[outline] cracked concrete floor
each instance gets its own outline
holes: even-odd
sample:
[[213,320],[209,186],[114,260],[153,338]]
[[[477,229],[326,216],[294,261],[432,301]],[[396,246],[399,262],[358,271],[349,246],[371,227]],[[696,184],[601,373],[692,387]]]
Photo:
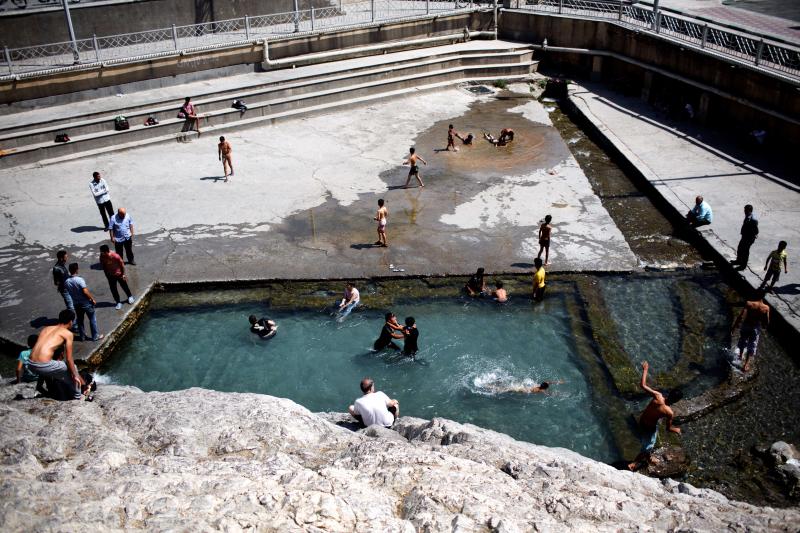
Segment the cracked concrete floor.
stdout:
[[[127,268],[132,288],[138,295],[153,281],[178,281],[283,278],[335,278],[391,275],[390,263],[405,269],[405,274],[465,274],[482,265],[490,272],[526,272],[537,250],[536,231],[540,220],[548,213],[555,216],[551,270],[633,270],[638,262],[539,103],[526,98],[509,101],[479,96],[455,88],[376,103],[368,106],[247,130],[226,136],[233,146],[236,175],[224,184],[216,152],[217,137],[203,137],[191,143],[159,145],[33,169],[13,169],[0,173],[4,185],[0,203],[6,230],[0,237],[0,335],[18,343],[57,314],[62,304],[52,284],[50,271],[57,248],[68,248],[99,303],[98,322],[102,332],[112,331],[130,308],[116,311],[97,261],[97,247],[107,239],[88,187],[92,172],[98,169],[109,183],[114,207],[126,207],[135,221],[137,266]],[[443,152],[447,126],[451,120],[461,132],[497,131],[512,126],[519,136],[510,147],[496,148],[481,139],[457,153]],[[401,164],[412,144],[429,163],[422,167],[426,188],[402,189],[408,169]],[[378,197],[385,197],[389,210],[389,249],[375,248],[374,214]],[[85,357],[97,345],[77,342],[76,357]]]

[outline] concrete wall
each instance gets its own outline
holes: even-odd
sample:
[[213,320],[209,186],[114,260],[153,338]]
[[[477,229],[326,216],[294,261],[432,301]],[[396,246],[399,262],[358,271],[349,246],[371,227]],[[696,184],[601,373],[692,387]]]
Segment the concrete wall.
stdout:
[[[643,98],[669,111],[680,109],[687,103],[692,104],[700,119],[710,124],[740,129],[744,133],[755,128],[768,129],[771,139],[782,138],[787,146],[796,145],[800,135],[800,98],[797,85],[762,72],[736,65],[724,59],[644,33],[624,28],[608,22],[504,11],[500,23],[500,37],[540,44],[546,38],[549,46],[587,49],[617,55],[613,57],[590,54],[566,53],[553,51],[537,52],[536,58],[542,61],[541,67],[576,77],[602,81],[617,89]],[[769,110],[779,117],[763,111]]]
[[[172,24],[183,25],[255,15],[293,11],[294,0],[133,0],[129,2],[102,5],[88,4],[71,6],[71,14],[77,38],[90,38],[94,35],[112,35],[168,27]],[[63,10],[57,8],[29,13],[23,12],[9,12],[0,14],[0,45],[18,47],[66,41],[69,39]],[[297,0],[301,9],[308,9],[311,4],[315,7],[330,6],[332,0]]]
[[[39,100],[42,104],[60,103],[99,96],[103,88],[121,87],[122,92],[156,86],[172,85],[197,79],[202,72],[207,71],[213,75],[236,67],[257,69],[263,59],[264,50],[262,45],[248,45],[240,47],[179,56],[174,56],[129,64],[4,82],[0,82],[0,104]],[[270,44],[269,53],[271,60],[314,52],[320,52],[383,42],[403,40],[462,32],[466,28],[473,30],[488,30],[492,23],[491,14],[487,13],[462,14],[437,17],[422,21],[388,24],[364,29],[332,32],[321,35],[286,39]]]

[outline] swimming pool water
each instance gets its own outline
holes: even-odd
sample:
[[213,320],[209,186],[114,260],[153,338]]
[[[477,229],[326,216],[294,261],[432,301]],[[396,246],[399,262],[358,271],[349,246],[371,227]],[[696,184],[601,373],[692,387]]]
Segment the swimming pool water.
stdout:
[[[223,304],[225,291],[202,293],[178,304],[168,295],[156,295],[151,309],[102,370],[113,382],[133,385],[147,391],[171,391],[195,386],[224,391],[261,393],[291,399],[313,411],[344,411],[360,393],[358,383],[364,375],[376,379],[377,388],[400,401],[402,414],[424,418],[443,417],[500,431],[519,439],[550,446],[560,446],[606,462],[620,458],[608,415],[625,411],[621,420],[632,420],[644,401],[621,401],[604,370],[591,338],[576,339],[589,325],[578,309],[574,283],[553,281],[546,301],[534,305],[528,297],[513,293],[508,305],[456,296],[445,298],[395,298],[392,310],[402,322],[406,316],[415,316],[420,332],[420,350],[415,361],[390,351],[375,353],[371,348],[382,326],[384,310],[367,307],[381,296],[381,286],[362,287],[362,306],[341,322],[327,310],[269,310],[265,294],[236,293],[234,304]],[[601,276],[590,280],[599,284],[603,308],[614,324],[615,343],[622,346],[634,365],[647,358],[655,371],[668,371],[681,359],[688,319],[695,320],[699,351],[689,371],[692,395],[718,383],[728,372],[723,353],[727,342],[728,309],[712,275],[698,281],[689,276]],[[280,325],[275,338],[264,341],[249,332],[247,316],[270,316]],[[497,393],[494,388],[535,384],[545,381],[563,381],[546,394]],[[593,390],[588,377],[600,375],[604,390]]]
[[[252,392],[290,398],[313,411],[343,411],[360,393],[358,385],[362,376],[374,377],[378,389],[399,400],[402,414],[428,418],[439,416],[491,428],[527,441],[568,448],[605,461],[614,457],[613,444],[595,410],[591,394],[574,349],[570,323],[564,307],[555,299],[535,308],[528,300],[501,306],[490,302],[453,300],[413,303],[393,309],[401,320],[411,314],[418,320],[420,350],[415,361],[390,352],[374,353],[371,346],[383,323],[382,311],[356,311],[340,324],[326,312],[268,312],[256,303],[217,307],[152,310],[104,371],[115,382],[135,385],[145,390],[170,391],[196,386],[225,391]],[[552,394],[493,394],[492,385],[534,384],[544,380],[562,380],[566,383],[554,386]],[[280,325],[276,337],[265,341],[248,332],[247,316],[252,313],[271,316]]]

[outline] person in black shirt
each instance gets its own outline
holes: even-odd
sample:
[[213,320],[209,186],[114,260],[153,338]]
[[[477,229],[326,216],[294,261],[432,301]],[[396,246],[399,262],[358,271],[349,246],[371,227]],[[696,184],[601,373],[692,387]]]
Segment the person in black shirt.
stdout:
[[740,232],[741,236],[737,249],[737,258],[730,263],[737,266],[736,270],[744,270],[747,266],[749,258],[750,249],[757,237],[759,232],[758,224],[758,220],[753,212],[753,206],[749,204],[744,207],[744,213],[745,217],[742,224]]
[[390,312],[385,314],[385,323],[382,328],[379,338],[375,341],[373,346],[374,350],[379,351],[387,347],[390,347],[395,350],[400,350],[400,347],[392,339],[401,339],[405,336],[402,333],[403,328],[398,323],[396,317],[393,313]]
[[478,296],[483,294],[486,289],[484,277],[484,268],[478,268],[476,272],[469,280],[465,286],[465,291],[471,296]]
[[59,293],[63,298],[66,308],[74,311],[74,305],[71,297],[65,287],[65,282],[70,276],[67,265],[68,254],[66,250],[59,250],[57,253],[57,262],[52,269],[53,281]]
[[257,334],[262,338],[270,338],[275,334],[278,327],[273,320],[266,318],[257,319],[255,315],[249,315],[249,321],[251,326],[250,329],[251,333]]
[[403,354],[414,359],[418,349],[418,342],[419,332],[415,324],[415,320],[412,316],[405,319],[405,328],[403,328],[404,341]]

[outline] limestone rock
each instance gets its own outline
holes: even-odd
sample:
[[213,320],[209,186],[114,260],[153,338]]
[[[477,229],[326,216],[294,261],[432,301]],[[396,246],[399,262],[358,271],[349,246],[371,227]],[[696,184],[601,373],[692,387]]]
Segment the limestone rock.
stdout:
[[236,394],[194,389],[170,393],[144,393],[134,388],[103,386],[92,403],[12,399],[18,394],[31,399],[32,385],[0,386],[0,500],[0,521],[4,531],[77,530],[306,531],[482,531],[505,532],[528,531],[727,530],[792,531],[800,521],[800,511],[756,507],[728,500],[716,492],[613,469],[572,452],[515,441],[509,436],[449,420],[400,418],[393,429],[371,428],[358,432],[336,424],[349,422],[345,417],[318,416],[288,400],[253,394]]
[[648,458],[647,464],[642,473],[658,478],[663,478],[676,477],[687,472],[690,464],[689,458],[681,446],[668,445],[656,449]]

